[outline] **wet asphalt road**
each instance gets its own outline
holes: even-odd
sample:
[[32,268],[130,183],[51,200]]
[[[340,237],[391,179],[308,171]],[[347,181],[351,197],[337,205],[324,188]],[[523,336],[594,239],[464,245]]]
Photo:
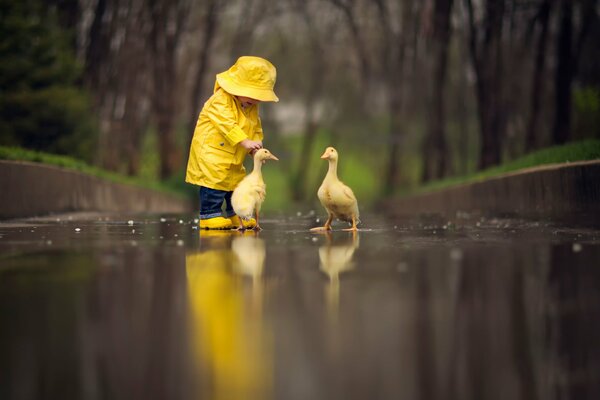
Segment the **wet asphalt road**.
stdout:
[[375,215],[363,217],[363,229],[353,236],[336,225],[332,235],[307,232],[315,223],[316,215],[311,214],[265,218],[262,233],[198,232],[191,216],[155,215],[148,216],[74,215],[0,224],[0,399],[548,399],[600,399],[600,230],[571,228],[548,223],[498,219],[475,219],[464,215],[454,220],[390,220]]

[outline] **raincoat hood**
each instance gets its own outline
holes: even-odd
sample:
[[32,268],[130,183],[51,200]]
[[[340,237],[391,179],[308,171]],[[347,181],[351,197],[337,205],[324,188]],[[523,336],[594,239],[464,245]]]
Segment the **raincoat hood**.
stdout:
[[249,56],[242,56],[237,60],[235,64],[226,71],[216,75],[215,91],[220,87],[232,95],[247,97],[266,102],[278,102],[279,100],[273,90],[276,80],[276,68],[267,60],[259,57]]

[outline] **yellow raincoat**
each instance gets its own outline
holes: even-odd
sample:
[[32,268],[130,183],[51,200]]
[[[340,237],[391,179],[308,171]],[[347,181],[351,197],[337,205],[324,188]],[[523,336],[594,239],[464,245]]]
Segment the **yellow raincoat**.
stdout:
[[256,104],[244,109],[236,96],[243,96],[265,101],[279,101],[273,90],[276,76],[275,67],[266,60],[258,57],[245,56],[239,58],[229,70],[217,75],[213,96],[206,102],[199,116],[190,149],[185,182],[223,191],[233,191],[246,174],[243,162],[248,150],[237,144],[245,139],[263,141],[263,132]]

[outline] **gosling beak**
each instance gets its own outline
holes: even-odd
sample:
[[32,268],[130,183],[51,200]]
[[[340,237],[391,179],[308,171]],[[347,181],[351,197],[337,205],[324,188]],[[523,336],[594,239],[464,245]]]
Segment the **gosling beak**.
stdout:
[[327,152],[328,151],[324,152],[322,156],[319,158],[324,159],[328,159],[329,157],[327,153]]
[[270,159],[278,161],[280,160],[275,156],[271,154],[271,155]]

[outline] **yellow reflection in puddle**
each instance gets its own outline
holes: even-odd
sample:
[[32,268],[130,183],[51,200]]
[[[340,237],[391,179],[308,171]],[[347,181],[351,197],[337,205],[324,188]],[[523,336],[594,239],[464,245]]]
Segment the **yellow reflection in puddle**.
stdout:
[[[224,232],[207,235],[205,231],[201,235],[201,246],[207,249],[186,254],[186,265],[195,353],[195,357],[208,381],[203,381],[202,396],[218,400],[241,399],[267,399],[271,397],[272,379],[272,337],[262,318],[262,306],[263,293],[262,276],[266,253],[264,241],[253,234],[249,236],[233,232]],[[251,276],[250,302],[246,297],[248,283],[244,276]]]

